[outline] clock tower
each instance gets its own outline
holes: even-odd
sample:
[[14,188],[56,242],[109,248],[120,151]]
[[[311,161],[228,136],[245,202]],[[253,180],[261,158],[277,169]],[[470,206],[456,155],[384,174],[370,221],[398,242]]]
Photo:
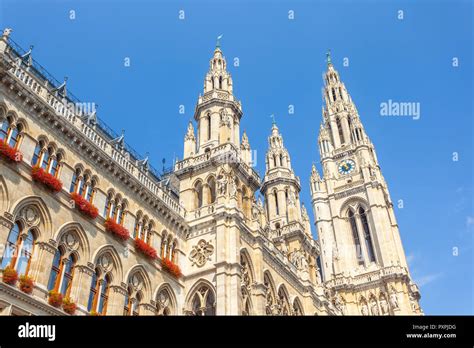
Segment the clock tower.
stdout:
[[323,96],[324,104],[318,142],[323,175],[313,166],[310,183],[315,222],[321,249],[321,269],[324,281],[331,290],[334,303],[348,314],[377,315],[420,313],[418,288],[411,280],[387,184],[381,172],[374,146],[365,131],[356,108],[345,86],[327,54],[327,70],[323,76],[324,81]]

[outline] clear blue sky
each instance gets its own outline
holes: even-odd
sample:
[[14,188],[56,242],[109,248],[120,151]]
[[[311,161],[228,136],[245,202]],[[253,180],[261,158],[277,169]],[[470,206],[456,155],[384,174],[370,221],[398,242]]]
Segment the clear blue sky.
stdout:
[[[357,106],[366,130],[374,144],[393,202],[403,199],[404,209],[395,209],[403,241],[413,276],[421,288],[422,306],[426,314],[473,314],[473,172],[472,1],[412,1],[408,2],[296,1],[225,1],[225,5],[217,1],[44,1],[0,0],[0,25],[14,28],[12,39],[25,48],[34,43],[34,57],[59,80],[67,75],[70,90],[82,100],[99,104],[99,116],[117,131],[126,128],[126,141],[143,154],[148,151],[155,166],[160,167],[163,156],[170,165],[174,154],[182,158],[184,134],[199,94],[217,36],[223,33],[222,47],[233,77],[235,94],[242,102],[244,113],[242,125],[247,131],[252,148],[258,150],[258,170],[263,174],[264,156],[271,125],[270,114],[275,114],[296,172],[302,179],[302,199],[310,208],[309,177],[312,162],[320,163],[316,145],[322,105],[321,91],[326,49],[332,48],[333,61]],[[380,103],[390,100],[421,103],[421,118],[416,121],[406,117],[380,117]],[[288,104],[295,105],[295,114],[288,115]],[[453,56],[459,58],[459,68],[452,67]],[[404,20],[397,19],[397,10],[404,10]],[[240,67],[232,66],[233,57],[239,57]],[[185,20],[178,20],[179,10],[185,10]],[[294,10],[295,20],[288,20],[288,10]],[[131,67],[124,67],[124,57],[130,57]],[[343,57],[349,58],[349,67],[342,67]],[[452,161],[453,152],[459,152],[459,162]],[[181,103],[186,109],[184,116],[178,113]],[[459,248],[459,256],[453,256],[453,247]],[[70,10],[74,10],[76,19],[70,20]]]

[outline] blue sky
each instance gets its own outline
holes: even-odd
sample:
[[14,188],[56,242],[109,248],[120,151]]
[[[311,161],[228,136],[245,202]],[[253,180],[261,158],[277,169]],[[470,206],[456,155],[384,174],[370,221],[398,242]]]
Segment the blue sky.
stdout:
[[[320,163],[316,144],[321,115],[321,91],[326,49],[331,48],[334,64],[357,106],[362,122],[376,149],[379,161],[395,205],[402,198],[404,207],[395,209],[412,275],[421,287],[422,307],[426,314],[473,314],[473,166],[472,5],[470,1],[362,1],[355,4],[351,1],[226,1],[225,5],[217,1],[44,1],[0,0],[0,25],[13,28],[12,39],[25,48],[34,43],[34,58],[59,80],[68,75],[68,88],[81,100],[100,104],[98,115],[118,132],[125,128],[126,140],[141,154],[149,152],[154,166],[161,167],[162,157],[170,164],[174,155],[182,157],[184,134],[203,84],[217,35],[224,34],[222,48],[233,77],[235,94],[242,102],[244,113],[241,127],[247,131],[252,148],[258,151],[258,171],[264,173],[264,155],[271,126],[270,114],[275,114],[296,173],[302,180],[302,200],[310,208],[309,177],[312,162]],[[390,100],[421,103],[421,116],[418,121],[407,117],[380,117],[380,103]],[[231,66],[235,57],[239,57],[240,67]],[[459,67],[452,67],[453,57],[458,57]],[[295,113],[288,115],[288,105],[294,105]],[[130,57],[130,67],[123,66],[125,57]],[[184,10],[185,20],[178,19],[179,10]],[[185,115],[179,114],[179,105],[185,105]],[[294,20],[287,18],[290,10],[294,10]],[[343,67],[343,58],[349,58],[349,66]],[[459,160],[453,162],[453,152],[458,152]],[[403,11],[403,20],[397,18],[399,9]],[[460,251],[457,257],[452,254],[455,247]],[[75,11],[75,19],[70,19],[70,10]]]

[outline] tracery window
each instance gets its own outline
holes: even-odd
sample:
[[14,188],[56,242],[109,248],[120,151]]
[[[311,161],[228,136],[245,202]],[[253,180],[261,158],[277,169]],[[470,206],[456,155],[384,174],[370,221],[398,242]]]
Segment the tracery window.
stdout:
[[123,314],[126,316],[139,316],[139,305],[143,298],[142,287],[143,289],[143,279],[139,273],[136,273],[130,277],[127,288],[127,293],[124,300],[124,310]]
[[191,315],[200,316],[210,316],[215,315],[215,299],[213,291],[209,287],[205,285],[201,285],[195,293],[192,298],[191,305]]
[[174,313],[173,303],[171,295],[168,289],[167,288],[163,288],[158,293],[156,302],[157,304],[157,315],[166,316],[173,315]]
[[359,234],[356,221],[355,216],[352,210],[350,209],[349,208],[348,215],[350,224],[356,250],[356,254],[357,260],[359,264],[363,264],[364,262],[362,250],[359,237]]
[[368,256],[370,262],[376,262],[375,255],[372,240],[368,223],[367,215],[364,209],[365,208],[359,207],[359,214],[364,234],[364,237],[367,250]]
[[20,222],[16,222],[10,230],[1,263],[1,270],[9,266],[15,269],[19,275],[27,275],[29,270],[35,245],[36,235],[32,229],[25,230]]

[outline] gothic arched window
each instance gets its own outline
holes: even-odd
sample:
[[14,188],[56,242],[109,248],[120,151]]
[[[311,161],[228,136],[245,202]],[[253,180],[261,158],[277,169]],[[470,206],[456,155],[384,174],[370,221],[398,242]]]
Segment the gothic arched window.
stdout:
[[365,244],[367,249],[368,257],[370,262],[376,262],[375,255],[372,240],[368,223],[367,215],[364,209],[365,208],[360,207],[359,212],[360,218],[364,233]]
[[22,233],[22,226],[17,221],[13,226],[8,236],[6,245],[1,264],[1,270],[9,266],[15,269],[19,275],[27,275],[29,270],[34,249],[35,239],[36,239],[35,235],[31,229],[26,233],[26,238],[22,238],[21,231]]
[[211,121],[211,115],[209,114],[208,113],[206,117],[207,125],[207,140],[210,140],[211,138],[211,132],[212,128]]
[[358,261],[359,265],[363,263],[363,256],[360,241],[359,234],[356,221],[355,216],[352,210],[350,209],[348,213],[349,220],[356,250],[356,257]]
[[199,208],[202,207],[203,199],[203,192],[201,180],[194,184],[195,198],[195,208]]
[[208,188],[208,204],[211,204],[215,202],[216,196],[216,183],[214,177],[210,177],[207,182]]
[[337,117],[336,120],[336,122],[340,139],[341,140],[341,144],[343,144],[345,143],[344,134],[342,128],[341,122],[339,117]]
[[278,217],[279,213],[279,206],[278,201],[277,192],[276,190],[273,192],[275,203],[276,214]]
[[191,305],[191,315],[200,316],[210,316],[215,315],[215,299],[213,291],[206,285],[201,285],[195,293],[192,298]]
[[61,293],[65,297],[69,296],[70,291],[73,278],[74,274],[74,268],[76,260],[73,254],[67,256],[63,250],[64,249],[58,249],[56,252],[54,257],[49,280],[48,285],[48,289],[49,291],[53,290]]
[[101,271],[97,268],[94,273],[92,278],[89,298],[88,305],[88,312],[95,312],[102,315],[105,315],[107,307],[109,287],[111,280],[111,276],[107,273],[103,277]]
[[0,140],[7,144],[11,147],[17,149],[21,138],[20,134],[24,128],[21,124],[15,125],[11,117],[8,117],[0,121]]
[[220,76],[219,79],[219,89],[222,89],[222,76]]

